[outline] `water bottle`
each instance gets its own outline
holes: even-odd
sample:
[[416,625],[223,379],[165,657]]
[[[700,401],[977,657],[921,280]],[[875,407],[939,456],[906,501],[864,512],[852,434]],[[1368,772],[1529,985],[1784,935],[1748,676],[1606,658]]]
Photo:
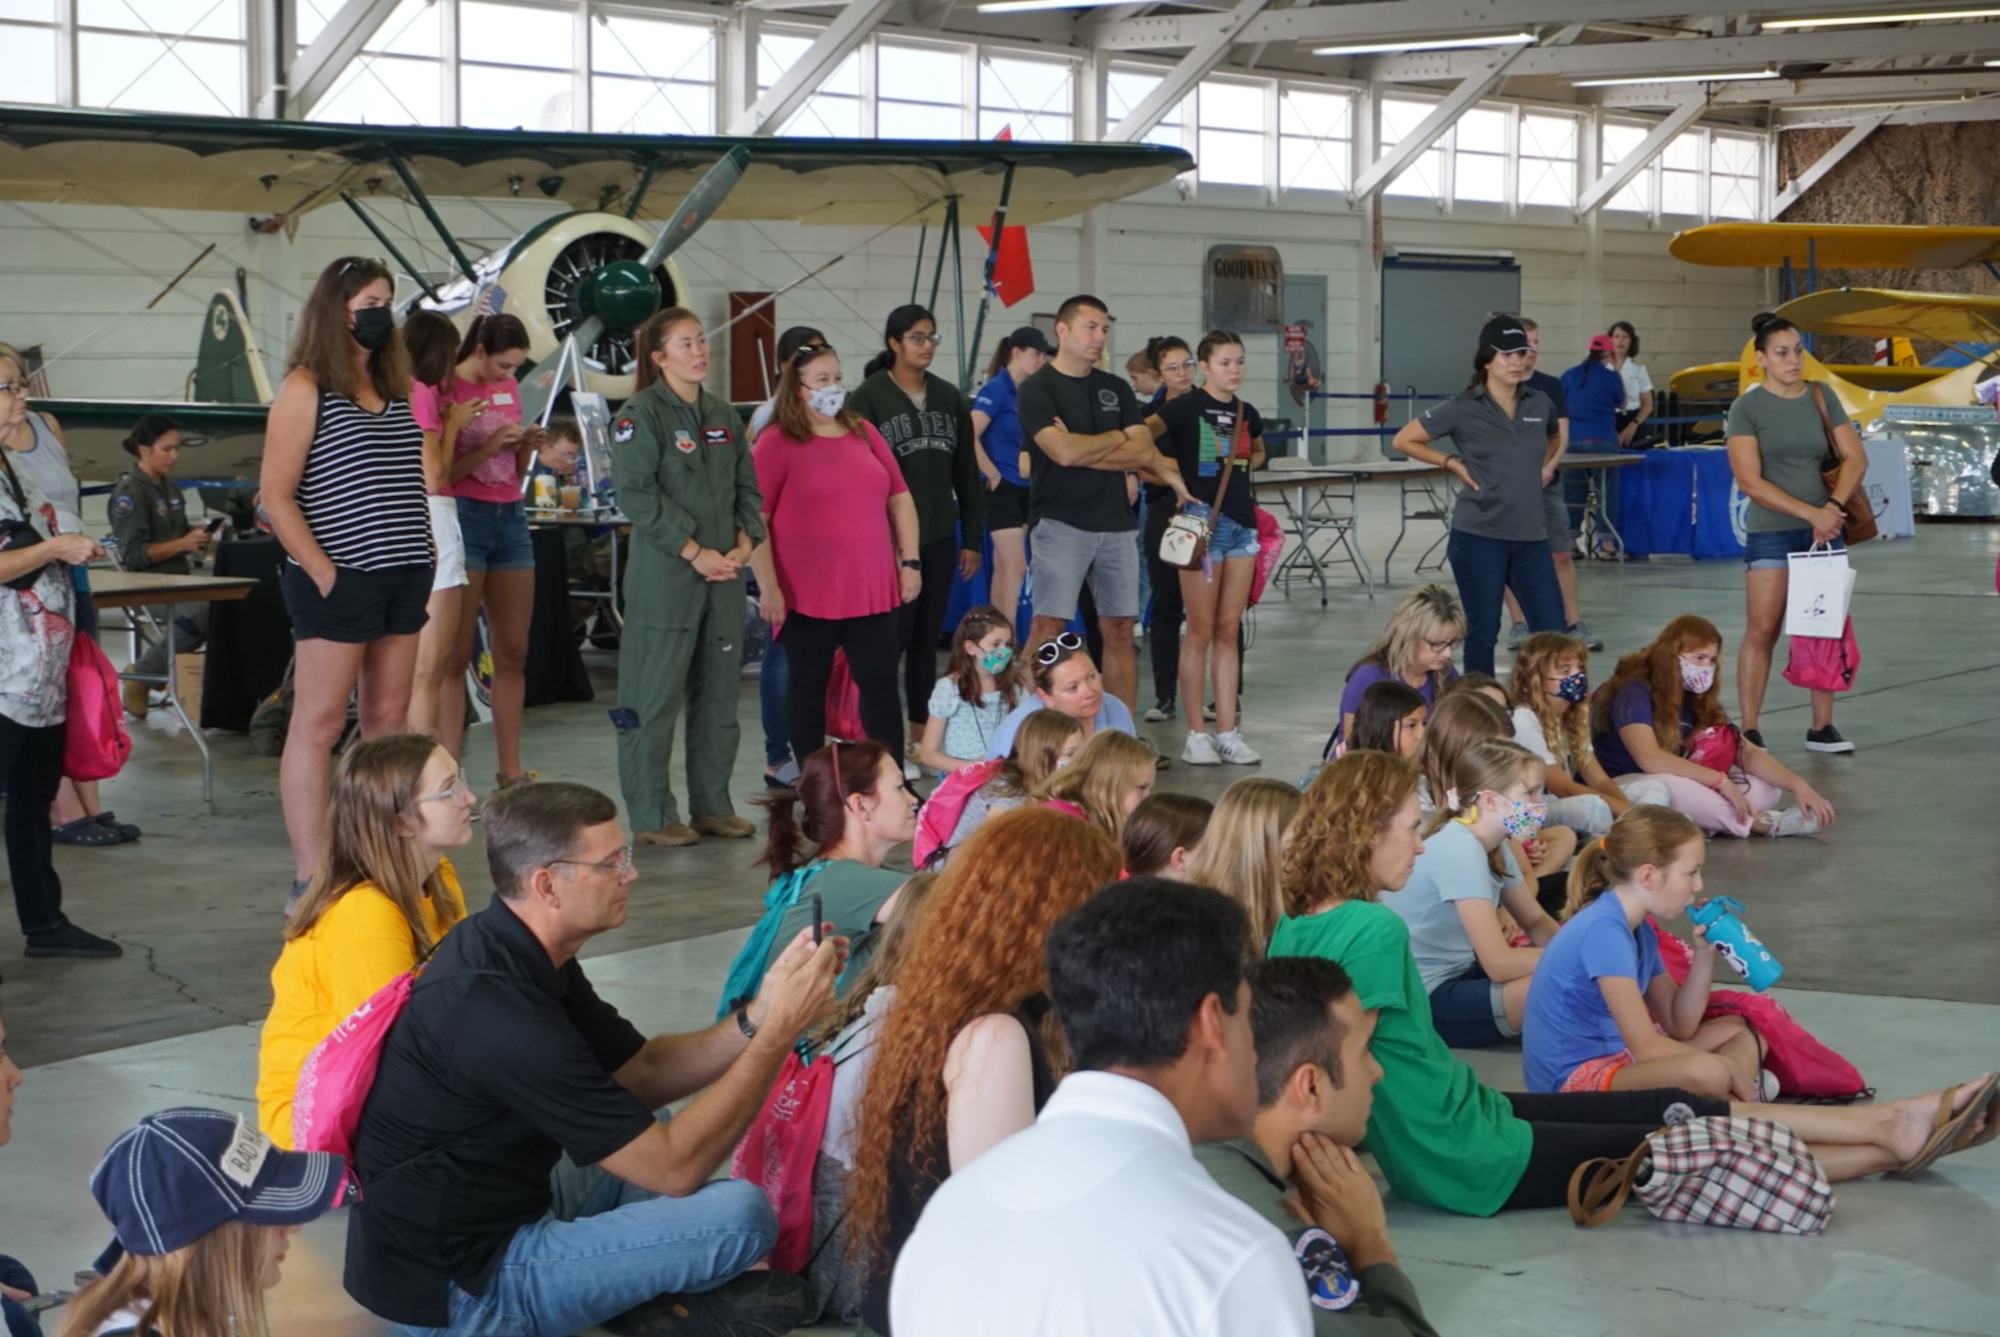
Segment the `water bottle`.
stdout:
[[1740,917],[1745,907],[1733,897],[1721,896],[1690,907],[1686,912],[1691,921],[1705,929],[1706,940],[1716,948],[1753,990],[1761,992],[1771,987],[1783,975],[1783,967],[1764,944],[1747,928]]

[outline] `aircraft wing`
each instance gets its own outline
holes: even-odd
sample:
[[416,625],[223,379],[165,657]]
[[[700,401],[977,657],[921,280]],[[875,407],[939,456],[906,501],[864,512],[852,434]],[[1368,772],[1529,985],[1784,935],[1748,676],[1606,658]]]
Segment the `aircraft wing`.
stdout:
[[184,452],[179,466],[180,480],[256,478],[268,413],[267,405],[106,399],[36,399],[30,400],[30,410],[52,414],[62,427],[72,473],[85,482],[109,482],[118,478],[133,463],[121,444],[139,418],[155,412],[173,418],[182,430]]
[[747,142],[754,152],[750,166],[716,217],[852,225],[943,222],[946,197],[956,194],[967,220],[983,220],[997,204],[1006,167],[1014,167],[1008,222],[1023,225],[1060,219],[1168,182],[1194,165],[1188,152],[1159,146],[979,141],[752,139],[362,126],[0,106],[0,199],[298,215],[348,194],[406,196],[398,162],[430,197],[549,198],[583,210],[627,204],[638,189],[650,211],[665,212],[731,148]]
[[1970,294],[1951,294],[1859,288],[1826,289],[1788,302],[1776,311],[1806,332],[1878,339],[1896,336],[1926,339],[1949,345],[2000,343],[2000,297]]
[[1952,269],[2000,261],[2000,228],[1784,223],[1717,223],[1677,233],[1669,244],[1670,253],[1688,263],[1726,267],[1779,267],[1786,263],[1802,269],[1813,263],[1823,269]]

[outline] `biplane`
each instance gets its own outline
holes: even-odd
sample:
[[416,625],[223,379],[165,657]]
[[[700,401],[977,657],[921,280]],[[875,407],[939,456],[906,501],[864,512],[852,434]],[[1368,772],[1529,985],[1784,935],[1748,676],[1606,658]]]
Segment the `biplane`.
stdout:
[[[477,302],[501,299],[528,327],[543,396],[570,387],[619,399],[631,391],[633,331],[655,310],[685,300],[687,289],[671,255],[711,219],[781,220],[823,225],[918,226],[939,231],[933,305],[947,248],[957,257],[961,218],[993,226],[977,324],[966,330],[964,291],[954,288],[969,377],[1004,228],[1054,221],[1171,181],[1194,165],[1182,149],[1122,144],[717,138],[359,126],[0,106],[0,198],[36,202],[239,211],[287,224],[331,204],[351,209],[418,289],[409,299],[466,320]],[[64,423],[79,476],[112,479],[127,463],[116,443],[143,412],[170,412],[192,440],[218,443],[187,460],[185,472],[216,478],[255,475],[270,390],[237,294],[223,291],[206,308],[189,401],[37,399]],[[569,208],[492,253],[473,258],[446,227],[432,202],[441,198],[543,198]],[[451,273],[429,274],[407,260],[378,212],[388,202],[407,202],[420,212],[452,258]],[[10,313],[10,335],[32,343],[33,313]],[[535,397],[537,377],[523,373],[524,397]]]

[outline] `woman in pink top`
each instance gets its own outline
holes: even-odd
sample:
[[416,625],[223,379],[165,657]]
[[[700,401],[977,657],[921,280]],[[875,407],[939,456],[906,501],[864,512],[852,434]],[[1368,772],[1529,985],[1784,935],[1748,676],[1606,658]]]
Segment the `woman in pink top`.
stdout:
[[446,490],[458,432],[485,411],[483,398],[458,398],[447,404],[440,401],[441,387],[451,384],[461,337],[456,325],[440,312],[418,309],[406,316],[402,332],[412,360],[411,413],[423,432],[425,477],[437,563],[424,626],[420,634],[407,722],[409,733],[433,735],[455,760],[461,752],[465,707],[463,670],[450,674],[467,577],[464,546],[455,498]]
[[755,441],[753,451],[768,538],[753,551],[762,614],[784,645],[791,665],[785,712],[790,744],[799,762],[823,746],[826,732],[825,699],[836,649],[844,650],[858,691],[863,730],[899,758],[904,754],[904,725],[897,681],[899,655],[898,608],[917,597],[921,587],[917,513],[896,459],[875,427],[848,408],[838,356],[825,345],[805,345],[783,367],[775,399],[775,420]]
[[540,443],[540,429],[521,425],[520,389],[514,375],[525,359],[530,339],[519,317],[501,313],[475,319],[460,347],[455,373],[439,391],[440,407],[464,400],[482,400],[485,408],[458,432],[448,476],[448,490],[456,499],[465,552],[467,591],[460,608],[456,642],[446,673],[462,680],[471,662],[479,610],[486,609],[492,673],[492,709],[497,762],[496,786],[503,789],[535,777],[520,765],[520,739],[525,683],[524,671],[533,601],[535,564],[520,483]]

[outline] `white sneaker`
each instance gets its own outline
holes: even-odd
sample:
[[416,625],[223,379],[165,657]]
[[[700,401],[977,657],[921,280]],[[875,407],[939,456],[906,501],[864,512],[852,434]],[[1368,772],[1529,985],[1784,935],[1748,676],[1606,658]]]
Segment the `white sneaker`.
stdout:
[[1767,1069],[1762,1069],[1759,1076],[1758,1095],[1758,1102],[1768,1104],[1776,1101],[1782,1093],[1780,1082],[1776,1075]]
[[1183,753],[1183,760],[1193,765],[1221,765],[1222,757],[1218,754],[1217,741],[1214,736],[1203,732],[1190,731]]
[[1771,837],[1777,837],[1816,834],[1821,828],[1819,820],[1803,807],[1796,806],[1778,814],[1768,833]]
[[1222,760],[1232,764],[1252,765],[1261,763],[1261,755],[1249,746],[1238,730],[1232,730],[1216,735],[1214,747]]

